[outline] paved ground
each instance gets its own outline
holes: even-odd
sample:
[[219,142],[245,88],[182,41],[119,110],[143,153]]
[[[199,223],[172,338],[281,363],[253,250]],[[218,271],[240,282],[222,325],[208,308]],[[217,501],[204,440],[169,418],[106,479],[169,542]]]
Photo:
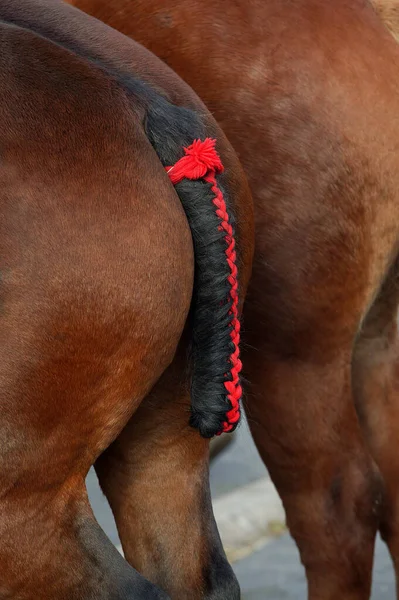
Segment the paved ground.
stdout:
[[[300,565],[298,553],[295,545],[291,540],[288,535],[284,535],[250,556],[234,565],[236,573],[240,582],[242,591],[242,600],[306,600],[306,585],[303,570]],[[377,547],[372,600],[394,600],[395,594],[394,589],[394,577],[389,557],[383,544],[379,540]]]
[[[287,534],[271,541],[261,549],[233,565],[241,585],[243,600],[306,600],[306,587],[304,575],[295,545]],[[217,497],[247,483],[251,482],[265,475],[265,471],[247,430],[245,423],[240,429],[237,439],[224,454],[216,459],[211,470],[212,496]],[[389,557],[383,544],[379,540],[377,547],[372,600],[394,600],[394,577]],[[89,494],[94,511],[102,527],[113,542],[117,545],[118,539],[113,519],[106,502],[98,488],[95,476],[91,471],[88,478]]]

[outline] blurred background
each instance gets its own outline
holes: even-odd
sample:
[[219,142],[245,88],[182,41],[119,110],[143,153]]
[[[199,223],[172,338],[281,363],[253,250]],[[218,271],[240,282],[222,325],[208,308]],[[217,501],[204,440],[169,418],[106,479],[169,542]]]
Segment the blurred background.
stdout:
[[[307,595],[304,571],[300,563],[298,551],[285,528],[283,510],[271,481],[252,441],[247,424],[244,420],[231,443],[211,461],[211,485],[215,514],[226,550],[240,583],[242,592],[242,600],[306,600]],[[372,600],[392,600],[395,596],[395,583],[390,558],[384,544],[379,540],[377,541]],[[87,484],[90,498],[94,512],[100,524],[113,543],[120,548],[120,544],[113,518],[107,502],[99,488],[96,476],[93,470],[88,475]],[[233,532],[229,526],[232,515],[235,526]]]

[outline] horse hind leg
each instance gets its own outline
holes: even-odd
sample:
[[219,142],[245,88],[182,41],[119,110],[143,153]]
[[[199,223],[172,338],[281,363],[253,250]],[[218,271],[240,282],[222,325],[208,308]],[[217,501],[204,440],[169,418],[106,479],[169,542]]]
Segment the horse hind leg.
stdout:
[[213,516],[209,486],[209,440],[204,439],[188,425],[189,403],[188,385],[184,375],[184,344],[179,354],[114,443],[99,458],[95,466],[100,483],[113,511],[125,556],[134,567],[176,600],[225,599],[238,600],[240,596],[239,586],[224,553]]
[[399,342],[397,318],[399,299],[399,259],[393,266],[376,300],[368,313],[357,341],[353,357],[352,366],[353,389],[357,408],[367,441],[384,479],[385,487],[385,499],[383,505],[381,524],[381,533],[389,548],[395,567],[399,598],[399,415]]
[[[380,476],[363,437],[355,409],[351,383],[351,359],[354,340],[371,292],[368,278],[358,276],[365,272],[363,260],[368,260],[368,253],[360,249],[354,265],[343,248],[340,262],[331,270],[330,247],[336,249],[337,239],[323,235],[323,244],[313,247],[316,231],[311,239],[288,230],[286,239],[279,239],[284,228],[269,227],[261,241],[264,245],[264,256],[255,260],[252,282],[246,306],[246,327],[248,344],[243,355],[243,362],[251,388],[246,400],[246,413],[256,444],[283,501],[291,534],[296,541],[307,576],[309,600],[368,600],[370,596],[372,566],[375,538],[379,523],[378,509],[382,496]],[[347,238],[346,219],[338,224]]]
[[34,494],[29,490],[25,491],[25,497],[9,498],[1,503],[2,515],[0,530],[2,534],[0,563],[1,567],[0,597],[18,600],[30,600],[37,598],[48,600],[55,598],[62,600],[112,600],[167,600],[167,595],[130,567],[108,539],[95,520],[88,502],[83,480],[68,481],[66,486],[57,490]]
[[378,508],[381,496],[379,477],[363,441],[353,405],[350,389],[350,349],[346,349],[327,365],[303,361],[276,361],[274,357],[256,363],[262,374],[257,376],[255,371],[248,370],[253,392],[246,402],[248,420],[259,452],[283,501],[290,532],[297,544],[307,577],[309,600],[368,600],[370,593],[372,564],[375,536],[378,526]]

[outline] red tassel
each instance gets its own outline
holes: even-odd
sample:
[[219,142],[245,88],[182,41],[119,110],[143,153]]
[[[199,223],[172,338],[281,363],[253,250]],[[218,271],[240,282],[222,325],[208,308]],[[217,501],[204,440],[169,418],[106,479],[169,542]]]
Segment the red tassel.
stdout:
[[217,173],[223,172],[224,168],[220,158],[215,149],[216,139],[206,138],[204,141],[196,140],[188,147],[184,148],[185,156],[175,163],[175,165],[166,169],[171,181],[174,185],[178,183],[184,178],[195,180],[203,178],[210,171]]

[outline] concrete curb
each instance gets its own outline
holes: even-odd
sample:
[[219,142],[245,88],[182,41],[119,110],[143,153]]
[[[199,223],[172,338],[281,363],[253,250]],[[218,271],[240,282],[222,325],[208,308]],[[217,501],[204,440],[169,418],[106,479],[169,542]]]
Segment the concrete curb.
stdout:
[[238,560],[250,554],[255,550],[285,531],[285,513],[281,501],[273,484],[268,478],[263,478],[227,494],[221,496],[214,500],[213,505],[215,517],[226,553],[230,563]]

